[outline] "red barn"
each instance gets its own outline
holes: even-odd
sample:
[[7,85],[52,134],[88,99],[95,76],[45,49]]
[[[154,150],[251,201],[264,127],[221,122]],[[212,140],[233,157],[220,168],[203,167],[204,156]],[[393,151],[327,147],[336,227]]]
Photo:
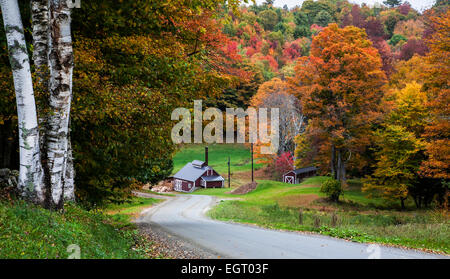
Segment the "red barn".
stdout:
[[172,180],[173,186],[175,191],[186,192],[190,192],[194,191],[196,187],[211,188],[220,188],[224,187],[224,178],[215,171],[212,167],[208,166],[208,152],[206,147],[205,150],[205,162],[197,160],[192,161],[191,163],[187,163],[183,168],[174,175],[173,174]]
[[296,184],[300,183],[303,178],[306,178],[311,176],[315,176],[317,171],[317,168],[313,166],[309,167],[303,168],[293,170],[288,172],[283,175],[283,182],[292,184]]

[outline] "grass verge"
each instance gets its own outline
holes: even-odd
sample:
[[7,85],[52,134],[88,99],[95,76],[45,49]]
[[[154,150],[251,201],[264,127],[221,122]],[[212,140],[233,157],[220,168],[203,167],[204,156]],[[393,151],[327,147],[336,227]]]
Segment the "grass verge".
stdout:
[[121,204],[111,204],[106,207],[103,212],[111,217],[114,221],[124,225],[132,225],[131,220],[137,217],[142,210],[164,200],[162,199],[149,198],[139,197],[133,197],[128,201]]
[[153,244],[142,237],[135,227],[126,222],[115,219],[100,212],[87,211],[73,204],[66,204],[64,212],[50,211],[34,205],[18,200],[12,201],[0,201],[0,258],[27,259],[61,259],[68,258],[74,251],[67,248],[73,244],[80,248],[80,255],[82,259],[122,259],[131,258],[135,259],[156,257],[151,254]]

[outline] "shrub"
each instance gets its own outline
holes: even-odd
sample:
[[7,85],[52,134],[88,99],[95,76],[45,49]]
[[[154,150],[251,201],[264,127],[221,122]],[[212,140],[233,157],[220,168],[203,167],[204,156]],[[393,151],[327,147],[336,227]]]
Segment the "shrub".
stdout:
[[321,192],[326,194],[330,200],[337,202],[339,200],[339,196],[343,193],[341,182],[331,178],[324,181],[322,185],[320,191]]

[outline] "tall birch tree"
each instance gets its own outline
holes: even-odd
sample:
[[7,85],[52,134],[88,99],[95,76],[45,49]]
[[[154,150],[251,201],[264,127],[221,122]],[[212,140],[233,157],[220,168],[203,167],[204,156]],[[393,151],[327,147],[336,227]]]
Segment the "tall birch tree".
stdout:
[[44,200],[44,195],[42,185],[42,168],[40,158],[39,137],[39,133],[36,108],[29,60],[20,12],[17,0],[2,0],[0,1],[7,41],[16,95],[16,99],[18,115],[19,137],[20,167],[19,182],[18,187],[23,196],[40,202]]
[[[46,129],[52,128],[49,124],[49,115],[56,116],[56,112],[61,110],[56,106],[50,107],[51,97],[55,97],[50,93],[52,89],[50,86],[55,86],[55,82],[61,75],[60,70],[64,72],[69,71],[70,81],[69,80],[70,97],[72,93],[72,89],[71,73],[72,69],[66,70],[67,66],[63,67],[57,66],[66,59],[60,57],[67,56],[64,52],[71,54],[72,50],[70,32],[70,11],[67,7],[64,12],[65,16],[61,17],[61,20],[55,20],[50,26],[50,13],[51,9],[61,9],[54,3],[51,5],[49,0],[32,0],[33,47],[34,46],[33,58],[39,80],[45,91],[43,106],[40,111],[39,120],[41,139],[41,146],[43,162],[44,175],[47,189],[51,194],[47,197],[52,199],[49,203],[54,205],[58,204],[53,195],[54,189],[59,195],[60,187],[54,184],[52,178],[51,169],[54,164],[49,158],[48,148],[49,144],[49,140]],[[63,195],[66,200],[74,200],[74,173],[72,153],[69,134],[67,132],[67,136],[62,138],[67,138],[67,151],[65,152],[63,178]],[[64,45],[55,49],[51,49],[51,42],[57,40],[56,46]],[[53,13],[54,18],[58,18],[59,10]],[[48,70],[52,69],[50,78],[53,82],[49,81]],[[58,30],[68,30],[64,35]],[[67,112],[70,116],[70,106]],[[67,1],[62,1],[65,5]],[[61,37],[66,35],[66,39]],[[53,59],[53,65],[52,63],[51,56]]]
[[[73,55],[71,32],[71,12],[68,6],[68,1],[62,0],[49,0],[49,23],[50,29],[48,58],[49,56],[49,107],[51,111],[48,117],[46,136],[47,165],[49,173],[49,178],[51,194],[51,207],[61,208],[64,201],[64,197],[72,198],[73,194],[73,180],[66,181],[66,176],[69,171],[67,167],[67,162],[71,160],[69,150],[69,144],[68,137],[69,133],[70,111],[72,95]],[[66,182],[72,183],[72,185],[66,185]]]

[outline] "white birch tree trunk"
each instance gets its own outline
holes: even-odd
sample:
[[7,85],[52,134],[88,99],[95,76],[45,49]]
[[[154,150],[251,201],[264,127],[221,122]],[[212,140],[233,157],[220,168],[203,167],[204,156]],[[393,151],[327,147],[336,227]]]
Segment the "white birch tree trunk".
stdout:
[[49,106],[52,113],[48,116],[48,126],[46,138],[47,159],[50,177],[51,193],[51,202],[54,208],[61,208],[63,204],[64,198],[73,194],[65,193],[66,183],[65,179],[67,171],[68,151],[68,144],[70,110],[72,95],[73,54],[70,24],[71,20],[70,10],[65,0],[50,0],[49,9],[50,34],[49,41],[49,68],[50,72],[49,87],[50,91]]
[[[36,68],[38,76],[45,87],[48,86],[48,78],[47,73],[50,66],[49,55],[50,32],[49,11],[49,0],[32,0],[32,11],[33,33],[33,45],[34,47],[33,58]],[[72,150],[69,133],[68,135],[68,149],[66,155],[66,170],[64,173],[64,187],[63,191],[65,200],[74,200],[74,179],[75,173],[73,165]],[[41,151],[46,154],[42,154],[44,169],[44,175],[46,178],[47,184],[50,184],[50,171],[47,162],[48,158],[46,141],[47,143],[46,131],[48,120],[46,113],[47,107],[42,109],[42,112],[39,116],[39,120],[41,140]],[[48,191],[52,191],[51,185],[47,185]],[[48,99],[50,94],[45,94]],[[43,105],[48,106],[48,104],[44,104]]]
[[[48,10],[49,6],[49,0],[31,0],[32,21],[33,33],[32,32],[33,40],[33,61],[39,74],[48,67],[48,49],[49,27],[49,14]],[[42,79],[45,79],[45,76],[41,76]]]
[[36,107],[29,61],[19,7],[17,0],[1,0],[0,2],[6,34],[10,60],[12,70],[17,103],[19,134],[20,170],[18,186],[19,190],[23,196],[30,198],[41,203],[44,199],[42,184],[42,168],[40,159],[39,136]]
[[74,184],[75,173],[73,161],[72,147],[71,143],[70,134],[70,128],[69,126],[68,144],[68,148],[66,165],[64,189],[64,200],[69,201],[74,201],[75,199],[75,182]]

